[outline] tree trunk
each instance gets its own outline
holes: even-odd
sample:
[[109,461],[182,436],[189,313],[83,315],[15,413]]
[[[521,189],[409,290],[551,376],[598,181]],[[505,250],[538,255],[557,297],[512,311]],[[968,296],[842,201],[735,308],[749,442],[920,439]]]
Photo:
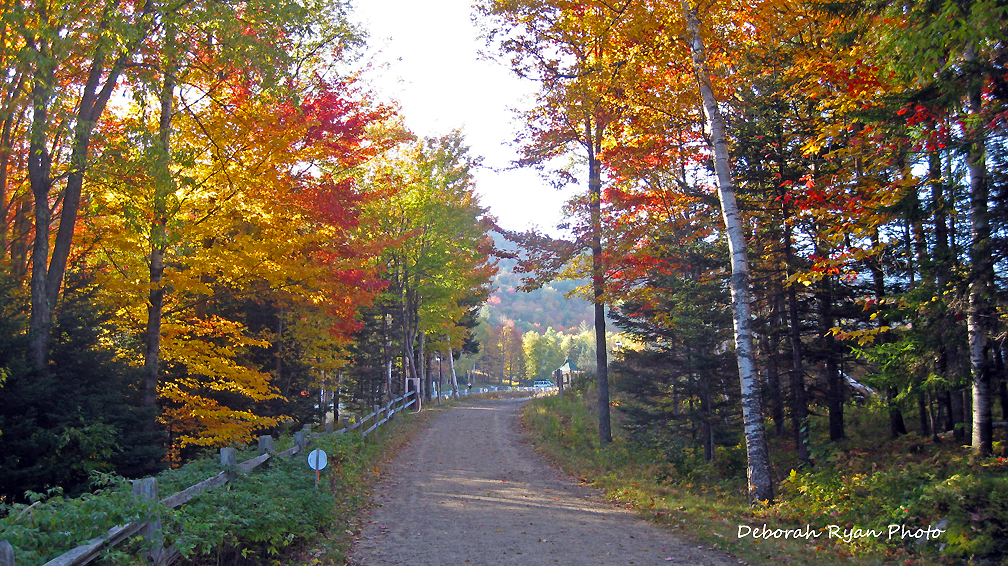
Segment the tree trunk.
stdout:
[[[808,413],[808,406],[804,381],[804,371],[800,321],[797,303],[797,293],[793,284],[788,287],[788,292],[790,327],[790,340],[792,348],[792,368],[790,379],[792,408],[791,413],[793,424],[797,455],[800,461],[810,463],[808,426],[807,425]],[[785,246],[790,256],[790,236],[789,235]]]
[[[7,255],[9,244],[12,238],[8,238],[6,220],[14,202],[13,195],[7,189],[12,148],[12,130],[17,117],[15,116],[13,98],[19,97],[23,80],[19,78],[16,87],[5,97],[4,104],[8,109],[8,113],[2,119],[2,133],[0,133],[0,261],[8,257]],[[11,234],[13,238],[13,229]]]
[[28,272],[28,260],[31,247],[30,236],[32,232],[32,207],[28,198],[24,197],[18,203],[14,214],[10,256],[12,273],[15,278],[21,280]]
[[896,438],[907,433],[902,414],[896,401],[898,390],[894,387],[887,388],[886,397],[888,409],[890,428],[890,437]]
[[431,399],[431,389],[432,385],[429,378],[430,374],[428,362],[425,350],[425,334],[420,331],[419,336],[420,347],[419,352],[419,366],[421,370],[421,374],[420,376],[424,391],[424,399],[429,402]]
[[942,428],[943,432],[953,431],[955,427],[955,424],[952,411],[952,396],[951,392],[947,390],[944,390],[939,393],[940,412],[944,413],[944,418],[942,421]]
[[1008,379],[1003,375],[999,384],[998,391],[1001,408],[1001,419],[1008,421]]
[[[975,124],[968,132],[970,138],[967,162],[970,178],[970,197],[971,243],[970,249],[971,273],[967,319],[971,367],[972,389],[972,451],[976,457],[988,457],[992,451],[991,385],[990,332],[996,315],[992,301],[994,277],[990,221],[988,208],[989,194],[986,169],[984,125],[979,123],[982,101],[981,91],[979,85],[970,89],[968,96],[968,123]],[[967,48],[966,59],[971,61],[975,57],[972,48]]]
[[779,360],[782,305],[782,290],[777,284],[772,287],[770,326],[766,335],[767,364],[767,377],[771,398],[771,414],[774,421],[775,435],[782,438],[785,434],[784,417],[784,405],[780,379],[780,367]]
[[[99,41],[91,57],[86,82],[81,92],[74,121],[73,139],[70,144],[68,165],[62,199],[59,227],[50,254],[49,243],[52,209],[49,203],[53,183],[51,175],[51,156],[47,148],[49,128],[48,107],[54,96],[56,61],[46,37],[30,37],[29,43],[35,57],[32,95],[33,119],[30,136],[29,179],[35,202],[36,234],[32,252],[31,311],[29,322],[29,354],[31,363],[37,370],[44,370],[47,363],[53,314],[67,266],[78,212],[92,133],[114,90],[120,75],[147,34],[153,19],[148,17],[155,7],[154,2],[147,2],[136,20],[138,28],[132,43],[126,46],[111,46],[108,41]],[[98,27],[100,35],[109,28],[110,20],[104,18]],[[109,64],[109,52],[114,48],[119,54],[115,61]]]
[[965,423],[964,398],[965,391],[964,388],[956,388],[950,393],[951,407],[951,419],[955,424],[953,435],[956,440],[961,441],[965,440],[966,430],[964,426],[955,426]]
[[166,54],[163,63],[165,72],[163,86],[160,98],[159,140],[158,155],[154,174],[153,219],[150,228],[150,236],[148,319],[145,332],[146,343],[142,381],[141,405],[151,412],[145,423],[146,432],[154,432],[157,428],[158,413],[157,408],[157,389],[159,373],[161,326],[165,291],[162,281],[164,270],[164,258],[167,236],[167,197],[175,190],[171,172],[171,126],[175,83],[174,70],[174,25],[167,24],[165,34],[164,45]]
[[404,373],[408,372],[411,377],[418,380],[418,399],[423,393],[423,377],[420,373],[418,368],[416,352],[414,347],[417,336],[416,324],[414,322],[414,312],[412,294],[407,285],[407,277],[403,271],[401,278],[402,286],[402,309]]
[[588,185],[590,216],[590,230],[592,261],[592,281],[594,316],[594,326],[596,338],[596,371],[598,387],[598,431],[600,446],[607,446],[612,440],[611,429],[610,400],[608,377],[608,359],[605,314],[605,286],[604,267],[602,261],[601,194],[601,167],[598,158],[605,126],[593,117],[586,108],[583,144],[586,149],[589,173]]
[[386,369],[385,374],[385,399],[387,403],[394,397],[393,393],[392,372],[391,329],[392,323],[390,314],[385,313],[382,320],[383,336],[383,350],[384,364]]
[[592,279],[594,310],[594,322],[596,338],[596,370],[598,382],[598,422],[600,445],[605,446],[611,442],[610,399],[609,388],[604,293],[604,268],[602,264],[601,227],[601,179],[600,164],[597,158],[595,141],[600,133],[601,126],[592,127],[593,123],[590,119],[586,121],[586,137],[588,153],[591,218]]
[[333,388],[332,395],[332,406],[334,427],[339,426],[340,418],[340,389],[342,378],[342,372],[337,372],[336,378],[336,382]]
[[[886,398],[890,428],[890,437],[896,438],[907,433],[902,413],[896,399],[898,395],[898,389],[894,386],[889,386],[886,390]],[[886,294],[883,271],[878,258],[873,258],[868,262],[873,278],[874,290],[879,308],[881,308],[881,300]],[[882,313],[878,311],[877,321],[880,327],[888,326],[888,322]],[[879,247],[879,234],[877,228],[873,233],[872,240],[874,246]],[[885,332],[879,340],[889,341],[889,333]]]
[[920,437],[925,438],[930,435],[929,419],[926,399],[924,393],[922,392],[917,395],[918,414],[919,416]]
[[998,362],[998,371],[997,375],[998,381],[997,390],[1001,408],[1001,420],[1008,420],[1008,374],[1007,376],[1004,352],[1006,343],[1002,340],[999,344],[996,353],[995,361]]
[[459,399],[459,391],[457,377],[455,371],[453,356],[453,351],[451,347],[448,347],[448,357],[450,368],[451,383],[453,395],[454,398]]
[[823,354],[825,358],[825,364],[827,388],[827,399],[830,437],[830,441],[836,441],[845,437],[843,411],[844,389],[836,357],[836,342],[831,330],[835,322],[832,312],[832,306],[833,298],[831,277],[827,275],[820,282],[820,290],[818,297],[820,313],[820,332],[823,343]]
[[50,294],[47,288],[47,271],[49,259],[49,242],[52,210],[49,201],[52,188],[52,162],[48,147],[48,112],[55,84],[55,73],[48,46],[43,38],[38,48],[38,57],[31,95],[32,111],[32,122],[30,130],[28,169],[29,181],[34,200],[35,234],[32,250],[31,289],[31,310],[29,322],[29,355],[33,367],[38,370],[45,370],[48,353],[53,306],[49,301]]
[[749,499],[752,504],[773,500],[773,488],[762,411],[762,404],[753,351],[748,263],[742,223],[736,200],[734,182],[731,174],[725,125],[711,85],[697,13],[687,0],[682,0],[693,64],[711,135],[711,145],[718,182],[718,192],[725,224],[731,260],[731,289],[735,335],[735,344],[741,388],[743,419],[747,451]]

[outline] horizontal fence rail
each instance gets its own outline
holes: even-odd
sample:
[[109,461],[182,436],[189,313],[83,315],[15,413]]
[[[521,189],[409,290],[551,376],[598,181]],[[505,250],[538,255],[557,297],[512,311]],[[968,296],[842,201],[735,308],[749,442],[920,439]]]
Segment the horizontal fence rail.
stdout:
[[[351,425],[334,431],[330,430],[324,433],[312,433],[308,424],[294,435],[294,446],[279,453],[273,453],[273,440],[271,436],[259,436],[259,455],[244,462],[236,463],[236,452],[234,447],[222,448],[220,454],[221,471],[216,475],[160,500],[161,505],[169,509],[179,507],[203,493],[226,484],[240,475],[246,474],[273,458],[287,458],[305,450],[311,441],[330,434],[344,434],[363,427],[369,420],[373,424],[361,432],[362,437],[378,432],[379,428],[399,413],[416,404],[418,397],[414,390],[390,401],[384,405],[375,405],[373,411]],[[43,566],[81,566],[95,560],[103,551],[141,533],[148,542],[161,541],[160,518],[141,520],[111,528],[103,535],[90,540],[47,562]],[[147,558],[156,566],[167,566],[181,559],[181,554],[173,548],[155,548]],[[155,477],[133,481],[133,492],[139,499],[157,499],[157,487]],[[0,544],[0,566],[15,566],[14,547],[5,539]]]

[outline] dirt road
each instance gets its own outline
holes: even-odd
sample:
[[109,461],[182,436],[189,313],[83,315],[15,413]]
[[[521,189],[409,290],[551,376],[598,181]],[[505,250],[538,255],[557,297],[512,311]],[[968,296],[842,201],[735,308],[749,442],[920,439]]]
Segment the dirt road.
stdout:
[[516,424],[523,400],[486,401],[444,412],[393,463],[385,479],[376,487],[376,501],[351,556],[352,563],[364,566],[411,565],[653,565],[683,564],[713,566],[735,566],[739,563],[722,554],[704,551],[677,540],[659,528],[636,517],[634,513],[605,502],[598,491],[578,484],[546,464],[520,437]]

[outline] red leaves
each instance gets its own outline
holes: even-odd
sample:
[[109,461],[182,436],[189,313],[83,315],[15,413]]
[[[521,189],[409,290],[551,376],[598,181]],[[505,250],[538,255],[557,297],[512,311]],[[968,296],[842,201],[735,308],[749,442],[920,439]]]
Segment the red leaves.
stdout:
[[929,107],[919,103],[914,104],[908,104],[902,107],[897,113],[900,117],[908,114],[912,109],[913,113],[905,119],[908,126],[913,126],[924,123],[933,123],[939,116]]

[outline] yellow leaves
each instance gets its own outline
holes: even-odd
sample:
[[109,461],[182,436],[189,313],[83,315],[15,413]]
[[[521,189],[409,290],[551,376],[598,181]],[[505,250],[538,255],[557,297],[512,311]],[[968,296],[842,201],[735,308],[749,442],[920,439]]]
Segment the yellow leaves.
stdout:
[[251,348],[269,347],[271,342],[251,336],[241,324],[214,315],[203,319],[193,318],[165,323],[162,328],[162,358],[168,367],[179,366],[184,368],[184,374],[159,385],[159,395],[168,402],[161,419],[176,436],[175,449],[190,446],[220,446],[251,441],[256,431],[276,425],[279,420],[224,405],[207,393],[214,392],[230,392],[251,401],[263,401],[280,397],[271,383],[271,376],[256,369],[252,364],[242,362],[243,354]]
[[164,324],[162,328],[162,357],[168,364],[175,363],[185,366],[190,377],[179,380],[193,387],[202,386],[215,391],[228,391],[240,394],[254,401],[259,401],[278,397],[270,382],[270,376],[240,362],[243,351],[249,348],[262,348],[270,346],[269,342],[249,336],[241,324],[219,317],[209,317],[203,320],[195,319]]
[[172,402],[172,407],[163,413],[161,420],[176,439],[176,447],[183,448],[190,446],[224,446],[232,444],[247,443],[253,440],[256,431],[275,426],[282,419],[259,416],[247,411],[237,411],[221,405],[216,401],[181,388],[173,383],[162,390],[161,395]]
[[806,272],[797,272],[788,276],[785,282],[788,286],[794,283],[798,283],[806,287],[809,287],[822,279],[824,273],[820,271],[810,271]]
[[[839,327],[835,327],[829,330],[827,334],[831,334],[841,340],[851,340],[856,341],[859,346],[863,346],[872,342],[881,335],[892,329],[888,326],[881,326],[875,328],[856,330],[845,331]],[[874,313],[872,317],[874,320]]]

